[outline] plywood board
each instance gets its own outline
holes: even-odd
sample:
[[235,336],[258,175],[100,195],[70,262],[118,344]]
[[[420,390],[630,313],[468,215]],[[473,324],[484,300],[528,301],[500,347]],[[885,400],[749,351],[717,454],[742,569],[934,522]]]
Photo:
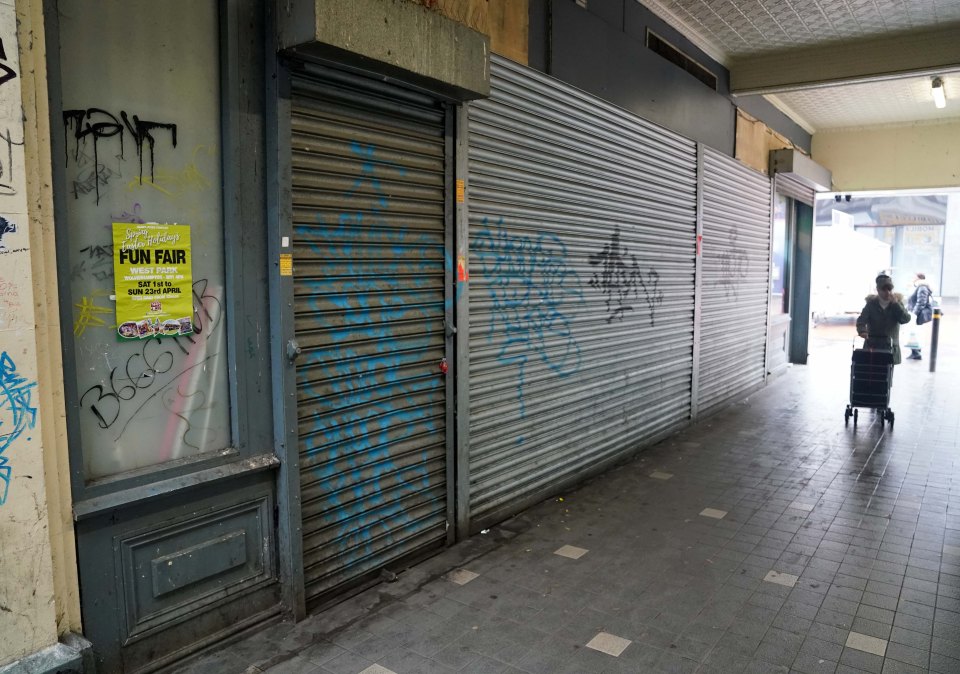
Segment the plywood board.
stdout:
[[528,64],[529,18],[528,0],[488,0],[488,22],[491,40],[491,51],[524,65]]
[[441,13],[451,19],[489,36],[493,52],[523,64],[528,64],[529,14],[528,0],[410,0],[410,1]]
[[788,148],[799,149],[783,135],[772,130],[763,123],[738,108],[737,112],[735,157],[748,166],[769,175],[769,154],[772,150]]

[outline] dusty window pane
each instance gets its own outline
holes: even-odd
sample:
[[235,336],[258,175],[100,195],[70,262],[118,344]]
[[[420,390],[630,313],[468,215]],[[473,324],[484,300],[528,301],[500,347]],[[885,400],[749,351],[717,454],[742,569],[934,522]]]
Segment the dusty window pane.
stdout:
[[[94,479],[220,449],[231,443],[227,384],[219,125],[218,17],[217,2],[128,0],[97,3],[96,12],[83,0],[59,0],[63,115],[62,133],[65,139],[66,195],[73,330],[76,350],[80,426],[86,478]],[[112,227],[113,222],[152,222],[190,225],[195,335],[122,341],[118,340],[114,294]]]

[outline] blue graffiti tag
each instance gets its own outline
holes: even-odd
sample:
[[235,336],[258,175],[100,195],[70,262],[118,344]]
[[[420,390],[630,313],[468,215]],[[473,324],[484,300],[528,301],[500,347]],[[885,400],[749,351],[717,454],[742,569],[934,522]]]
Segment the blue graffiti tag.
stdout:
[[[389,170],[391,177],[403,177],[406,169],[379,158],[375,146],[352,141],[350,150],[360,162],[360,174],[342,195],[349,205],[330,224],[318,213],[316,225],[295,226],[295,239],[324,262],[323,276],[298,280],[308,307],[317,316],[311,330],[321,330],[326,340],[305,352],[298,366],[298,385],[307,404],[300,407],[307,415],[301,422],[301,444],[322,497],[320,527],[335,531],[336,556],[343,565],[374,560],[377,541],[389,546],[397,532],[415,520],[405,499],[432,486],[427,445],[434,441],[416,439],[442,431],[442,399],[438,408],[429,394],[443,388],[438,372],[414,373],[429,351],[439,347],[423,328],[404,335],[395,326],[443,319],[442,286],[430,279],[443,278],[443,264],[435,247],[443,244],[443,233],[408,231],[386,221],[391,200],[381,181]],[[386,260],[376,259],[376,251],[391,254]]]
[[581,359],[580,348],[565,312],[568,306],[584,303],[580,280],[576,272],[567,265],[567,249],[557,235],[547,232],[538,233],[536,237],[511,234],[505,230],[502,217],[492,229],[486,217],[482,221],[482,227],[471,244],[481,265],[482,283],[488,283],[493,312],[487,338],[490,343],[495,337],[503,340],[497,356],[500,363],[517,367],[517,396],[520,416],[525,417],[524,388],[526,366],[531,357],[537,358],[559,377],[569,376],[579,370]]
[[0,356],[0,506],[6,502],[12,469],[6,452],[25,430],[35,428],[37,411],[32,404],[32,394],[37,382],[31,382],[17,372],[16,364],[7,353],[3,352]]
[[2,241],[4,235],[17,233],[17,225],[3,217],[0,217],[0,250],[6,250],[7,246]]

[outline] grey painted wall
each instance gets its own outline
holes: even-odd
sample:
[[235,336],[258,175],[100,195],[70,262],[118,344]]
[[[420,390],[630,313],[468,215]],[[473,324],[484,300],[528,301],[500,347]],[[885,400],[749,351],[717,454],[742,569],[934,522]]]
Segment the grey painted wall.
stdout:
[[769,127],[785,136],[794,143],[809,153],[811,149],[812,136],[789,117],[762,96],[755,95],[751,96],[733,96],[732,99],[737,106],[754,117],[762,121]]
[[[529,65],[629,110],[640,116],[732,156],[735,148],[736,105],[806,150],[810,149],[811,136],[763,98],[756,96],[736,98],[729,95],[729,73],[725,68],[635,0],[588,0],[586,10],[571,0],[530,0]],[[645,47],[648,28],[698,62],[718,77],[718,86],[716,91]]]

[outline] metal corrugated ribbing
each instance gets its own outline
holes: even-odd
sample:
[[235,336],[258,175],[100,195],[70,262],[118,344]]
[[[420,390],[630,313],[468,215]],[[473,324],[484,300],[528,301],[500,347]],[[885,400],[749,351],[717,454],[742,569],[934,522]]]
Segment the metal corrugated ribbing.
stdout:
[[492,59],[492,97],[469,105],[470,335],[470,527],[501,519],[540,497],[578,481],[625,454],[686,424],[691,408],[697,173],[695,143],[637,118],[598,99],[504,59]]
[[779,193],[811,206],[815,205],[815,190],[798,179],[786,174],[776,174],[775,179],[775,190]]
[[297,382],[305,586],[310,601],[422,547],[444,542],[446,526],[445,435],[445,384],[437,366],[444,354],[444,113],[431,100],[380,84],[373,91],[344,76],[342,82],[294,79],[291,124],[295,333],[304,354],[297,360]]
[[768,309],[769,263],[771,219],[769,178],[718,152],[705,148],[703,162],[702,221],[703,225],[701,325],[698,412],[702,415],[763,383],[765,374],[766,329]]

